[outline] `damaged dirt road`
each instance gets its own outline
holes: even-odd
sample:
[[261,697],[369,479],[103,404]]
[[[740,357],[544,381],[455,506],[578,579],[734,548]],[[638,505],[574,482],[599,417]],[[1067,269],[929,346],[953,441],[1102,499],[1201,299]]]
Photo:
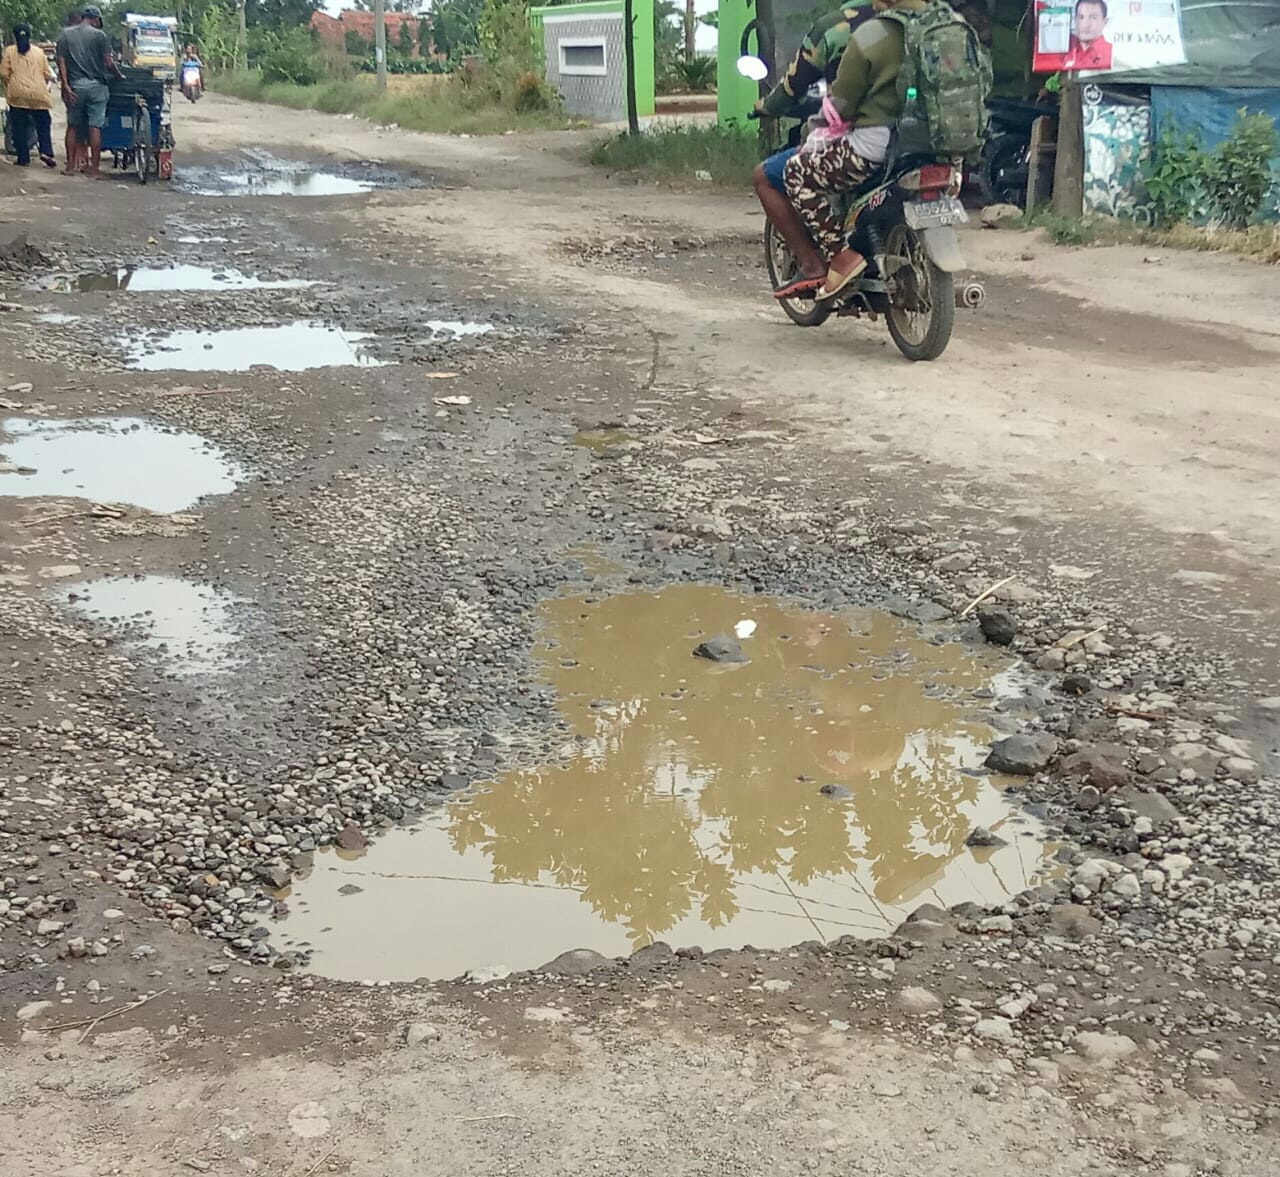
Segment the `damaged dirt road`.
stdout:
[[1123,249],[1062,251],[1023,233],[973,231],[963,244],[990,297],[936,365],[908,366],[877,325],[838,323],[803,333],[769,307],[749,199],[668,192],[582,168],[580,139],[442,140],[210,97],[179,115],[179,178],[170,190],[5,172],[0,375],[0,1174],[887,1174],[1027,1172],[1275,1175],[1280,1169],[1274,1078],[1280,1046],[1277,580],[1280,528],[1274,271],[1225,258]]

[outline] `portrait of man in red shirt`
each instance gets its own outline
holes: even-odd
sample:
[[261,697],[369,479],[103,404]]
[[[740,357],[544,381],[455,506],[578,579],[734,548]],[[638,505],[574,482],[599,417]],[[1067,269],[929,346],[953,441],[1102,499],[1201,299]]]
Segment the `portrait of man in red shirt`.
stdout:
[[1074,33],[1071,40],[1071,46],[1062,68],[1068,71],[1093,70],[1108,70],[1112,68],[1113,47],[1106,39],[1104,34],[1108,18],[1108,8],[1106,0],[1077,0],[1075,10]]

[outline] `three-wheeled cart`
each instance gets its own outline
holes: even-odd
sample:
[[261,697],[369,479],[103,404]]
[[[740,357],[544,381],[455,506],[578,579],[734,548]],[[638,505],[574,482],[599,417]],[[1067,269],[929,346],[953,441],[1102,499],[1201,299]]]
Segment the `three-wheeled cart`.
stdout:
[[172,153],[175,146],[172,131],[172,79],[157,79],[149,70],[124,67],[125,80],[110,80],[106,119],[102,134],[102,150],[110,153],[115,169],[133,172],[144,185],[151,177],[169,179],[172,174]]

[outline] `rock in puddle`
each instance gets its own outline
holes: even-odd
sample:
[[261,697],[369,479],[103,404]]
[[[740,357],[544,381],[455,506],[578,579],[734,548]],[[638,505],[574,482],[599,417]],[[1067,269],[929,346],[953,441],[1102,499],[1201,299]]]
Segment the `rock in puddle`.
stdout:
[[719,663],[738,664],[747,663],[749,659],[737,639],[725,634],[719,634],[696,646],[692,653],[696,657]]
[[1022,775],[1031,775],[1044,769],[1050,762],[1057,751],[1058,741],[1053,735],[1042,733],[1012,735],[996,741],[992,746],[986,761],[987,766],[998,772]]

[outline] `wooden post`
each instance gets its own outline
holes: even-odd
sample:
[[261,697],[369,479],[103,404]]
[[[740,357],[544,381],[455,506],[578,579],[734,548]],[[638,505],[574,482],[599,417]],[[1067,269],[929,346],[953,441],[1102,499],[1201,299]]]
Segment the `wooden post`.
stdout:
[[629,134],[638,135],[640,131],[637,105],[635,49],[634,10],[633,0],[624,0],[624,42],[626,97]]
[[1083,216],[1084,147],[1082,91],[1078,81],[1073,78],[1064,77],[1060,96],[1059,117],[1054,173],[1053,212],[1059,216],[1077,219]]

